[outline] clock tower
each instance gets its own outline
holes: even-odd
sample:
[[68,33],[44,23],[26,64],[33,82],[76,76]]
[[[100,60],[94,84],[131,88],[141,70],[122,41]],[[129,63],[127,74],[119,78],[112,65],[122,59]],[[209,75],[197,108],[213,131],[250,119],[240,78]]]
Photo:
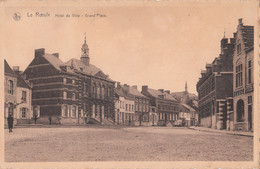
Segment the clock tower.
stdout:
[[86,65],[89,66],[89,59],[90,61],[89,54],[89,49],[87,44],[86,43],[86,34],[85,32],[84,43],[82,46],[81,50],[81,54],[82,52],[80,60]]

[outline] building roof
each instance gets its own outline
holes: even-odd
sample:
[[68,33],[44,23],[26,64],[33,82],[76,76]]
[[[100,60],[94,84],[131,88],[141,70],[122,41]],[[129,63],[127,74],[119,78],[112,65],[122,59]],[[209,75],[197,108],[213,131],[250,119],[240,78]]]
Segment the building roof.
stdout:
[[27,83],[19,73],[20,72],[15,73],[18,74],[17,79],[17,87],[19,87],[31,89],[30,85]]
[[115,88],[115,92],[118,96],[125,97],[125,99],[130,100],[134,100],[134,96],[128,91],[128,93],[123,91],[125,90],[122,88],[122,86]]
[[164,95],[165,97],[163,98],[167,100],[178,101],[176,99],[166,92],[163,92],[163,93],[157,90],[148,88],[147,91],[151,96],[158,98],[160,98],[160,95]]
[[16,77],[16,75],[12,69],[9,65],[5,59],[4,61],[4,70],[5,74]]
[[94,76],[98,76],[107,80],[113,81],[108,76],[104,74],[102,70],[94,65],[90,64],[88,65],[84,64],[81,60],[73,58],[66,62],[67,63],[62,64],[62,66],[66,66],[70,67],[74,70],[78,70],[76,71],[82,72],[86,74]]
[[[175,97],[173,96],[181,97],[185,95],[185,91],[181,91],[183,92],[175,92],[171,93],[172,96]],[[188,95],[190,99],[193,98],[197,99],[199,97],[196,95],[188,92]]]
[[242,26],[241,30],[242,32],[242,36],[245,46],[246,50],[254,46],[254,27],[252,26]]
[[117,96],[125,97],[125,95],[122,90],[122,88],[115,88],[114,92],[115,90],[115,94],[119,95]]
[[129,87],[129,93],[134,96],[139,97],[147,98],[148,99],[147,97],[140,92],[135,88],[133,87]]
[[188,105],[186,104],[182,104],[182,106],[190,111],[196,112],[195,111],[195,109],[194,109]]
[[64,64],[63,63],[59,58],[51,54],[47,54],[47,53],[43,55],[44,58],[58,70],[61,70],[60,65]]

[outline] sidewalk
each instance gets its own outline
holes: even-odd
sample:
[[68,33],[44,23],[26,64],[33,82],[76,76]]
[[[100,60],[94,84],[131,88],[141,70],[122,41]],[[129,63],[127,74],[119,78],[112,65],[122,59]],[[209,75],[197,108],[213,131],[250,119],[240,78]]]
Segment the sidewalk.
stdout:
[[240,131],[236,131],[222,130],[215,129],[203,127],[200,127],[190,126],[189,129],[201,131],[208,132],[212,132],[225,134],[236,135],[242,136],[253,137],[254,133],[249,131],[249,132]]

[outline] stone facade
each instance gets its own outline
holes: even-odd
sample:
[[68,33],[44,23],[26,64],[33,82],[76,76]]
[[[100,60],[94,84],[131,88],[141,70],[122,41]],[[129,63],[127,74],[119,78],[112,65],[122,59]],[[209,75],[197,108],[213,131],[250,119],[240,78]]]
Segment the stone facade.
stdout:
[[253,95],[254,89],[254,77],[253,73],[254,67],[254,26],[247,26],[243,25],[242,19],[240,19],[237,27],[237,31],[235,34],[235,47],[233,65],[233,87],[234,85],[233,91],[234,117],[232,122],[234,123],[234,130],[241,130],[246,131],[253,130],[253,107],[254,93]]
[[119,84],[118,84],[116,89],[115,90],[115,123],[119,125],[120,124],[130,125],[134,125],[135,123],[135,100],[134,96],[130,95],[129,92],[129,86],[126,85],[122,86]]
[[17,123],[17,106],[16,108],[17,100],[17,76],[13,71],[5,59],[4,61],[4,90],[5,96],[4,105],[4,109],[5,125],[7,125],[7,118],[10,114],[14,119],[14,125],[18,124]]

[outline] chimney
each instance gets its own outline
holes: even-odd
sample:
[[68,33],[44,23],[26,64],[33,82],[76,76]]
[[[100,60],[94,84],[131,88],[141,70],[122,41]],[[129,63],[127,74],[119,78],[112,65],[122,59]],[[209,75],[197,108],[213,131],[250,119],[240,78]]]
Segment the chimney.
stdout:
[[45,55],[45,49],[43,48],[39,49],[36,49],[35,52],[35,58],[38,57],[43,57],[41,56]]
[[145,86],[142,86],[142,92],[146,92],[148,90],[148,86],[147,85],[143,85]]
[[165,90],[166,93],[170,94],[170,90]]
[[239,25],[243,25],[242,18],[240,18],[238,19]]
[[164,89],[158,89],[158,91],[162,92],[163,93],[164,93]]
[[19,66],[13,66],[13,71],[15,72],[19,72]]
[[59,53],[53,53],[52,55],[57,56],[55,57],[59,58]]
[[137,85],[133,85],[132,87],[137,90]]

